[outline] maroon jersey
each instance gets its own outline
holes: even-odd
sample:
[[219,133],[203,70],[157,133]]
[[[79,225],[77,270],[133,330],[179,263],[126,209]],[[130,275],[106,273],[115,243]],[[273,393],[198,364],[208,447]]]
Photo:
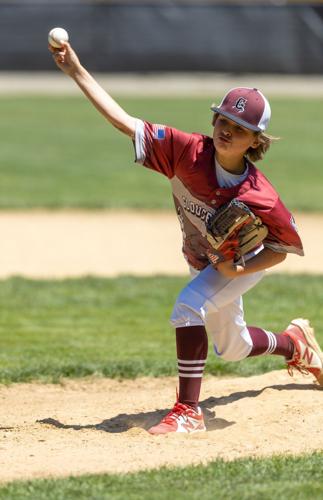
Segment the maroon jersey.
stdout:
[[218,185],[215,168],[215,150],[212,138],[199,134],[188,134],[173,128],[162,125],[157,125],[137,120],[136,136],[135,141],[136,161],[149,168],[159,172],[168,177],[171,182],[175,206],[183,234],[183,253],[190,265],[200,270],[208,265],[209,261],[206,255],[206,250],[211,248],[206,238],[206,222],[218,207],[234,198],[238,199],[248,205],[255,215],[259,216],[268,228],[268,235],[264,242],[264,246],[278,252],[304,255],[301,241],[298,234],[292,214],[285,207],[274,188],[261,171],[256,168],[252,163],[248,162],[248,175],[244,181],[232,188],[222,188]]

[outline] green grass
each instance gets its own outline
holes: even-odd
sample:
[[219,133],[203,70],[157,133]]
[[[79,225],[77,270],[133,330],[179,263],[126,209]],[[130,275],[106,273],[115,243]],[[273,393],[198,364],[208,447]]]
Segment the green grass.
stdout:
[[323,491],[322,473],[323,467],[323,452],[296,457],[274,457],[263,460],[246,459],[229,462],[218,460],[206,466],[195,466],[172,469],[167,468],[124,475],[96,475],[55,479],[15,482],[0,488],[0,499],[11,500],[68,500],[72,499],[101,500],[146,500],[194,500],[288,500],[323,499]]
[[[60,207],[109,208],[146,208],[163,209],[172,207],[169,184],[164,177],[134,164],[134,154],[131,141],[108,125],[83,97],[0,97],[1,116],[0,125],[0,208]],[[323,155],[323,145],[321,139],[321,119],[323,112],[323,99],[278,99],[272,100],[273,116],[270,132],[283,138],[273,146],[266,159],[258,164],[274,184],[289,208],[310,211],[323,211],[322,183],[323,179],[322,159]],[[123,98],[118,100],[130,114],[155,122],[168,124],[184,130],[210,134],[210,98],[163,99]]]
[[[145,278],[124,277],[117,279],[107,279],[91,278],[60,281],[33,281],[17,278],[0,282],[0,382],[6,383],[39,379],[47,381],[57,381],[62,377],[80,377],[93,374],[110,377],[131,378],[143,375],[176,375],[176,362],[174,333],[168,321],[175,298],[186,282],[185,278],[157,277]],[[293,317],[303,316],[311,318],[317,330],[319,342],[323,342],[322,276],[296,276],[277,275],[267,277],[244,297],[245,307],[248,323],[277,331],[281,331]],[[214,355],[211,347],[207,367],[208,374],[237,374],[245,376],[283,367],[284,363],[281,357],[275,356],[253,358],[237,363],[224,362]]]

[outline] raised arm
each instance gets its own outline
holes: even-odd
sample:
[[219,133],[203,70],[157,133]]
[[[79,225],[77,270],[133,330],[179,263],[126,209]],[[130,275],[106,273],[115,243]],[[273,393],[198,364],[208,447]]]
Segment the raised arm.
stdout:
[[135,127],[136,119],[125,112],[118,104],[98,83],[81,64],[75,52],[72,48],[69,43],[62,43],[61,49],[54,49],[51,45],[48,49],[52,52],[55,63],[62,71],[73,79],[87,97],[101,114],[116,128],[133,139],[135,136]]

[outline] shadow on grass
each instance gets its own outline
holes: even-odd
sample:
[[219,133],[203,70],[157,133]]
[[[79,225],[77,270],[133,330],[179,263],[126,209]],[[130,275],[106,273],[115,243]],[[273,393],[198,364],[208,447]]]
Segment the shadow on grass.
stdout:
[[[45,424],[62,429],[72,429],[76,430],[91,429],[112,433],[120,433],[125,432],[132,428],[137,427],[147,430],[152,426],[159,422],[170,409],[159,409],[151,412],[142,412],[134,414],[119,414],[98,424],[78,425],[72,425],[64,424],[55,419],[49,418],[38,420],[37,423]],[[289,384],[285,385],[274,385],[265,387],[259,390],[251,390],[233,393],[227,396],[217,398],[211,397],[204,400],[200,405],[203,411],[205,423],[207,431],[220,430],[235,424],[235,422],[215,417],[214,407],[226,405],[245,398],[253,398],[258,396],[267,389],[282,390],[323,390],[323,388],[312,384]]]

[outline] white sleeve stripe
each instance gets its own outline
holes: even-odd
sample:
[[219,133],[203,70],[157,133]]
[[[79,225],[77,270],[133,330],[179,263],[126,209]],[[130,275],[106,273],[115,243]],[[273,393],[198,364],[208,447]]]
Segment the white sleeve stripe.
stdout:
[[142,120],[138,119],[136,120],[135,141],[135,148],[136,162],[142,164],[144,163],[146,156],[145,135],[145,130],[144,123]]

